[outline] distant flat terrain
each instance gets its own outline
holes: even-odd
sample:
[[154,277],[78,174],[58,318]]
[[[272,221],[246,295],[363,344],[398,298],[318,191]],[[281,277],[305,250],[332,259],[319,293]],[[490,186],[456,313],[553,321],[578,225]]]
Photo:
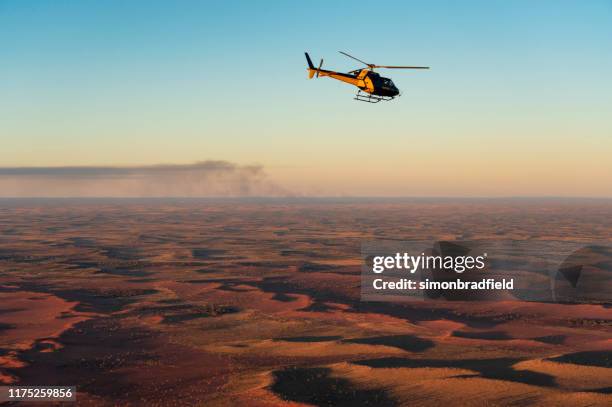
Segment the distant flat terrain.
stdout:
[[360,301],[360,246],[367,239],[467,240],[486,239],[598,241],[612,245],[612,200],[511,199],[507,200],[447,199],[223,199],[135,199],[73,200],[1,199],[0,208],[0,384],[77,386],[79,405],[246,405],[279,406],[300,403],[315,405],[572,405],[612,405],[612,310],[609,303],[558,304],[513,301],[483,302],[426,301],[417,303],[381,303]]

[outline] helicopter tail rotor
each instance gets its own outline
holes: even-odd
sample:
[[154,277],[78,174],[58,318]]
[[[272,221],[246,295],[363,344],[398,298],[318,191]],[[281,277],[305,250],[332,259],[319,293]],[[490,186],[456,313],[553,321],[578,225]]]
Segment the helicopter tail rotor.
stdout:
[[308,70],[309,78],[311,79],[316,76],[318,78],[320,74],[322,65],[323,65],[323,59],[321,59],[319,64],[317,68],[313,65],[312,61],[308,53],[305,52],[305,56],[308,64]]
[[320,71],[323,64],[323,58],[322,60],[321,58],[320,63],[316,71],[316,76],[318,79]]
[[310,55],[308,55],[308,52],[304,52],[304,55],[306,55],[306,62],[308,62],[308,78],[311,79],[315,77],[316,74],[317,78],[318,78],[321,71],[321,66],[323,66],[323,58],[316,69],[313,63],[312,64],[312,59],[310,59]]

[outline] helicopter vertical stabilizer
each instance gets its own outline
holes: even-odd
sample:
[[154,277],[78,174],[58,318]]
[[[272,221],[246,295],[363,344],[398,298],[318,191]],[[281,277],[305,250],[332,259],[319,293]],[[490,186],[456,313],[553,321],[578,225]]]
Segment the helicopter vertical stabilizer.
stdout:
[[312,79],[317,71],[310,58],[309,54],[305,52],[305,54],[308,64],[308,68],[309,78]]

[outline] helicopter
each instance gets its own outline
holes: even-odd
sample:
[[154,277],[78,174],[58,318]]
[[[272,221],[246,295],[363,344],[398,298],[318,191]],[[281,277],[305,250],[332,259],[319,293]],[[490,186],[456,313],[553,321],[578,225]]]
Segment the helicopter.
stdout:
[[367,68],[361,68],[345,73],[321,69],[323,63],[323,59],[320,60],[319,66],[315,68],[309,55],[306,51],[305,54],[307,61],[309,78],[326,76],[358,87],[359,89],[354,99],[360,101],[372,103],[377,103],[381,101],[389,101],[400,95],[400,91],[394,84],[390,78],[383,77],[374,71],[375,68],[396,69],[429,69],[429,67],[423,66],[386,66],[373,64],[365,62],[343,51],[338,52],[367,66]]

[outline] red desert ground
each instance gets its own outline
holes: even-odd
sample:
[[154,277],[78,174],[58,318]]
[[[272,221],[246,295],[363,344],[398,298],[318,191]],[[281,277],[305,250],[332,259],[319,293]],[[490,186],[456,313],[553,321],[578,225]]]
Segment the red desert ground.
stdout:
[[597,240],[612,245],[612,203],[608,200],[265,200],[5,200],[0,201],[0,377],[2,384],[78,386],[78,405],[246,405],[263,406],[308,405],[574,405],[612,405],[612,311],[607,303],[560,304],[517,301],[430,301],[406,303],[360,301],[360,244],[367,239],[433,239]]

